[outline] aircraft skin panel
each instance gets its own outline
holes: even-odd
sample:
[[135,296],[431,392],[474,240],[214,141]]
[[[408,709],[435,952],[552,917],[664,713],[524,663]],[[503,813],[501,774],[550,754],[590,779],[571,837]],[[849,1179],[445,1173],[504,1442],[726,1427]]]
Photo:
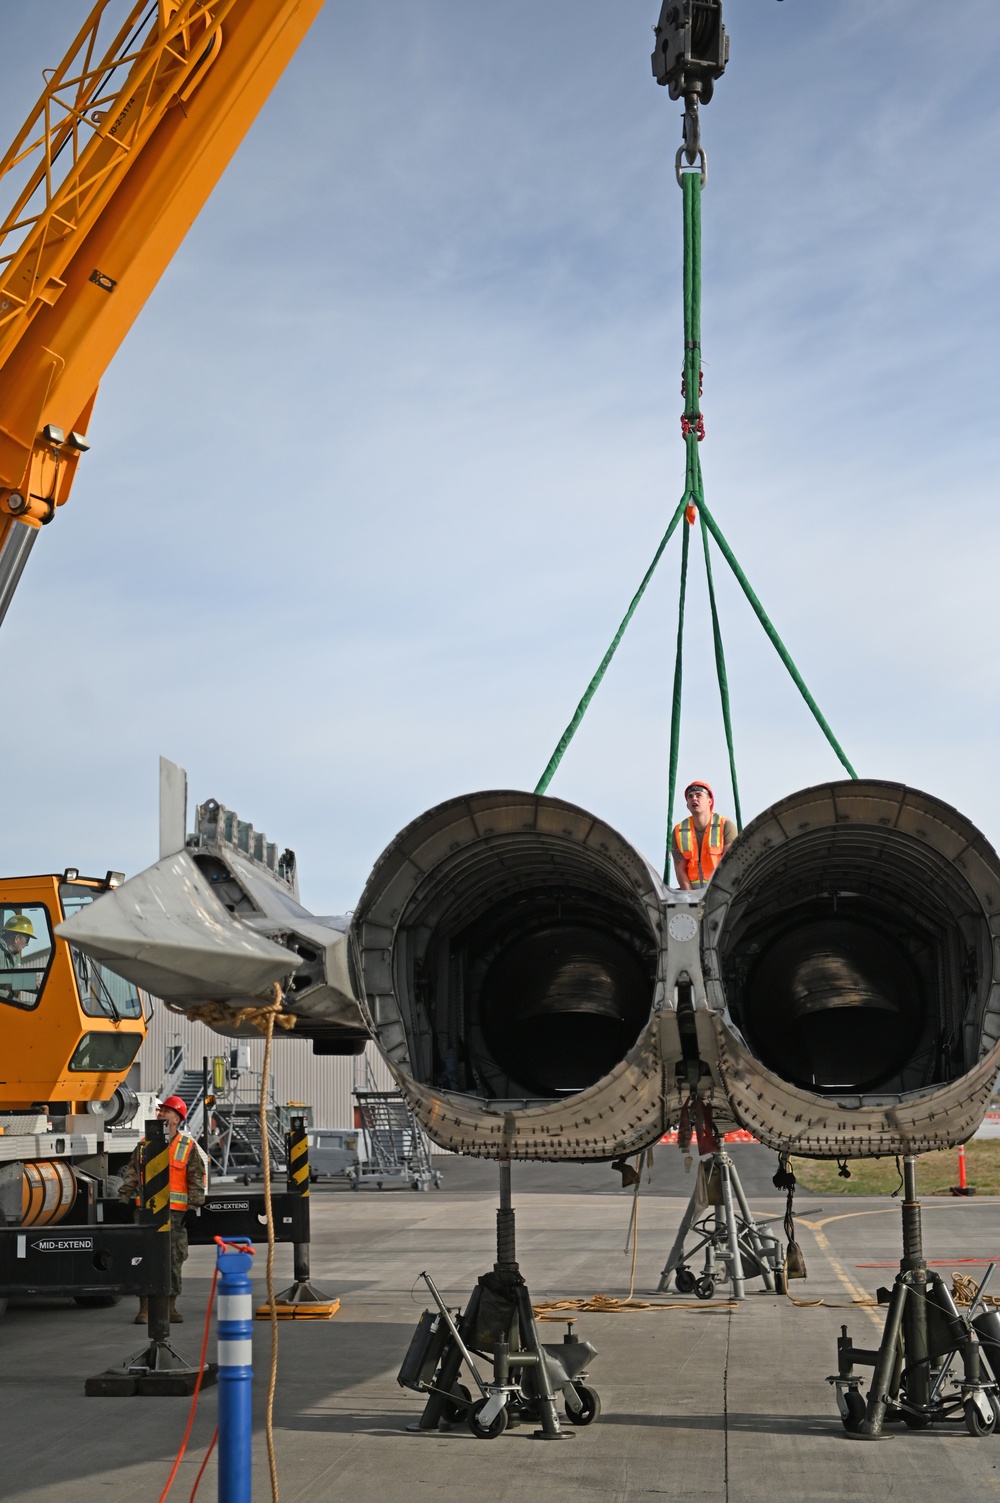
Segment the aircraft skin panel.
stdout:
[[747,826],[701,891],[675,891],[624,837],[593,814],[561,800],[519,791],[491,790],[451,799],[410,823],[378,859],[351,921],[319,921],[294,897],[295,862],[212,800],[187,847],[99,899],[58,931],[126,976],[193,1014],[205,1002],[270,1001],[277,980],[296,1030],[321,1053],[352,1052],[370,1033],[428,1136],[441,1148],[494,1159],[605,1160],[642,1151],[687,1117],[747,1129],[771,1148],[816,1158],[906,1155],[963,1143],[982,1120],[1000,1065],[1000,859],[965,816],[931,795],[890,782],[854,780],[808,788],[779,801]]

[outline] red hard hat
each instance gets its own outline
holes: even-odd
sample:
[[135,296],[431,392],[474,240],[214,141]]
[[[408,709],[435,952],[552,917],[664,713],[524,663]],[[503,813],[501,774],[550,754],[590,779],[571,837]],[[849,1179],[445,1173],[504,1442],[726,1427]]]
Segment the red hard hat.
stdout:
[[171,1095],[164,1099],[160,1104],[160,1108],[168,1108],[174,1111],[180,1116],[181,1120],[186,1120],[187,1112],[187,1107],[183,1099],[175,1095]]
[[714,793],[711,787],[705,780],[700,779],[696,779],[689,782],[684,791],[685,798],[690,789],[698,787],[704,788],[708,793],[712,807],[714,807]]

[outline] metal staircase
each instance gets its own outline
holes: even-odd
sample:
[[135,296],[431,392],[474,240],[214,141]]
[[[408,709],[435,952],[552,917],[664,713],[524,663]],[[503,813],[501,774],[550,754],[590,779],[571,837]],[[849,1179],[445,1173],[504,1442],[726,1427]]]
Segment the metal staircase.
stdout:
[[157,1094],[160,1101],[171,1095],[179,1096],[187,1106],[186,1129],[200,1141],[203,1127],[203,1075],[201,1070],[186,1069],[182,1046],[178,1044],[167,1045],[164,1075]]
[[[242,1178],[247,1184],[263,1175],[263,1142],[261,1134],[259,1106],[256,1102],[219,1099],[211,1110],[217,1128],[210,1138],[210,1152],[213,1168],[219,1175]],[[284,1167],[286,1155],[285,1138],[272,1103],[267,1109],[267,1134],[273,1172]]]
[[187,1108],[186,1124],[189,1132],[197,1136],[201,1134],[203,1110],[203,1079],[201,1071],[185,1070],[173,1092],[184,1101]]
[[353,1093],[356,1104],[357,1119],[365,1149],[352,1176],[354,1189],[359,1189],[364,1184],[375,1184],[380,1190],[386,1184],[409,1184],[415,1190],[426,1190],[433,1184],[440,1189],[441,1173],[433,1169],[430,1143],[401,1093],[397,1091],[376,1089],[369,1060],[364,1056],[364,1089],[359,1086],[357,1072]]
[[[263,1172],[263,1151],[259,1113],[259,1073],[244,1070],[240,1075],[231,1077],[228,1095],[217,1096],[210,1109],[208,1153],[213,1176],[242,1178],[247,1183],[260,1178]],[[202,1069],[186,1069],[182,1044],[172,1044],[167,1046],[164,1076],[158,1094],[161,1100],[170,1095],[181,1096],[187,1107],[186,1127],[202,1147],[205,1143],[204,1086]],[[269,1081],[267,1116],[268,1139],[272,1162],[276,1166],[285,1166],[284,1126],[279,1120],[273,1097],[273,1087]],[[213,1094],[211,1082],[208,1093]]]

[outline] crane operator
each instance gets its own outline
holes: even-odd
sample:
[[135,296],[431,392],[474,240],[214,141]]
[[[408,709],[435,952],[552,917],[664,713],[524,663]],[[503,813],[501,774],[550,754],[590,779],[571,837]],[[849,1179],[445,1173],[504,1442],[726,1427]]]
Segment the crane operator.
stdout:
[[[26,957],[24,952],[35,937],[35,930],[31,918],[23,912],[17,912],[7,919],[0,933],[0,1001],[30,1008],[36,1004],[40,978],[48,965],[48,950]],[[16,980],[4,973],[19,972]]]

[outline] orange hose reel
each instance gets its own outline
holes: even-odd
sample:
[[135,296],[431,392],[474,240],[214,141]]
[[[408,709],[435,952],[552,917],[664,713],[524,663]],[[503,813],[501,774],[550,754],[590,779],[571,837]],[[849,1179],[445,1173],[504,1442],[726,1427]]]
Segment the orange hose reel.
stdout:
[[36,1161],[24,1163],[22,1183],[22,1226],[39,1226],[56,1224],[66,1218],[75,1204],[79,1187],[77,1175],[72,1165],[65,1161]]

